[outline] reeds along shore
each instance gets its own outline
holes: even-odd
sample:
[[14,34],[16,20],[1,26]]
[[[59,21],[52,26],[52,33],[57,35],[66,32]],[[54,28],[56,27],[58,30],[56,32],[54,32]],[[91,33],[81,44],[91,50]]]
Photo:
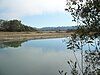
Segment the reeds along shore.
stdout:
[[61,33],[53,32],[0,32],[0,40],[3,41],[17,40],[22,40],[26,39],[24,40],[33,39],[41,39],[54,38],[61,38],[65,37],[70,36],[70,34],[74,33],[72,32],[59,32]]

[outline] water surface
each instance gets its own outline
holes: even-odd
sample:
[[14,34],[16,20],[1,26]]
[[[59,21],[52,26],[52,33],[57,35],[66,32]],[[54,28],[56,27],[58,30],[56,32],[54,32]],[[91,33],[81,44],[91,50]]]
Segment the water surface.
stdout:
[[62,70],[62,69],[66,71],[67,70],[69,70],[69,68],[66,64],[66,61],[69,59],[66,59],[66,54],[70,57],[72,57],[70,50],[68,53],[68,51],[66,52],[67,48],[66,50],[66,44],[63,42],[62,41],[66,38],[58,38],[56,39],[48,39],[34,40],[24,41],[18,42],[20,41],[15,42],[5,43],[1,43],[0,46],[1,47],[0,50],[0,75],[59,75],[58,71],[59,69]]

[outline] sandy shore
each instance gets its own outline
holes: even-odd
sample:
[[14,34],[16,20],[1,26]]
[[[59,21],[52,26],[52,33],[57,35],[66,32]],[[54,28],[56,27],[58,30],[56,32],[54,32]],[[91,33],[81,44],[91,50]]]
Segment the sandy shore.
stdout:
[[61,38],[65,37],[70,36],[71,33],[72,35],[72,32],[66,33],[65,32],[61,33],[57,33],[53,32],[53,33],[48,32],[44,33],[46,32],[41,33],[33,32],[0,32],[0,40],[4,41],[17,40],[23,40],[36,39],[41,39],[54,38]]

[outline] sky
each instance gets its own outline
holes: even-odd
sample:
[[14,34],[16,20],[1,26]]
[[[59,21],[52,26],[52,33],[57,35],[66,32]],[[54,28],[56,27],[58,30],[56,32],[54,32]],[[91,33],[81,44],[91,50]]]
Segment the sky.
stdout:
[[21,20],[23,24],[30,26],[39,28],[44,27],[51,27],[66,26],[73,26],[77,24],[73,22],[72,23],[72,18],[70,14],[69,13],[65,11],[66,5],[66,0],[0,0],[0,19],[9,20],[16,19]]

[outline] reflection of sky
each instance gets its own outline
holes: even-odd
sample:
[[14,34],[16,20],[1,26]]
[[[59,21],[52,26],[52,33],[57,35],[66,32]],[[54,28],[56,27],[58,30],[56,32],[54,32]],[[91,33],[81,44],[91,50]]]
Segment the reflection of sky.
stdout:
[[61,42],[65,39],[63,38],[59,38],[61,39],[45,39],[39,40],[41,39],[36,40],[32,40],[22,44],[22,47],[26,46],[24,47],[28,48],[26,47],[30,48],[28,47],[40,48],[44,51],[49,51],[53,50],[54,51],[65,50],[66,48],[66,47],[65,43]]
[[[69,65],[68,67],[67,61],[71,59],[73,61],[75,61],[75,56],[74,58],[73,52],[72,50],[68,50],[66,49],[66,45],[67,44],[63,43],[64,38],[60,38],[56,39],[44,39],[32,40],[22,43],[22,46],[17,48],[10,47],[6,48],[0,49],[0,75],[58,75],[58,69],[63,70],[70,72],[69,69],[70,71]],[[80,63],[80,55],[81,55],[80,51],[78,51],[75,53]],[[83,48],[88,49],[87,45]]]
[[[66,72],[70,72],[69,69],[70,71],[69,65],[68,67],[67,61],[71,59],[73,61],[75,61],[75,56],[74,58],[73,51],[71,50],[67,50],[66,48],[66,44],[63,42],[64,38],[58,38],[56,39],[44,39],[32,40],[22,43],[21,47],[15,48],[11,47],[0,49],[0,75],[58,75],[58,69],[68,71]],[[77,57],[79,62],[80,62],[80,55],[81,55],[80,51],[78,51],[75,53]],[[88,49],[87,45],[83,48]]]
[[66,49],[65,45],[62,43],[62,39],[48,39],[44,40],[35,40],[29,41],[25,43],[22,44],[22,46],[17,48],[13,48],[9,47],[9,48],[0,49],[0,75],[58,75],[58,69],[64,69],[65,64],[66,65],[65,61],[66,55],[65,49]]

